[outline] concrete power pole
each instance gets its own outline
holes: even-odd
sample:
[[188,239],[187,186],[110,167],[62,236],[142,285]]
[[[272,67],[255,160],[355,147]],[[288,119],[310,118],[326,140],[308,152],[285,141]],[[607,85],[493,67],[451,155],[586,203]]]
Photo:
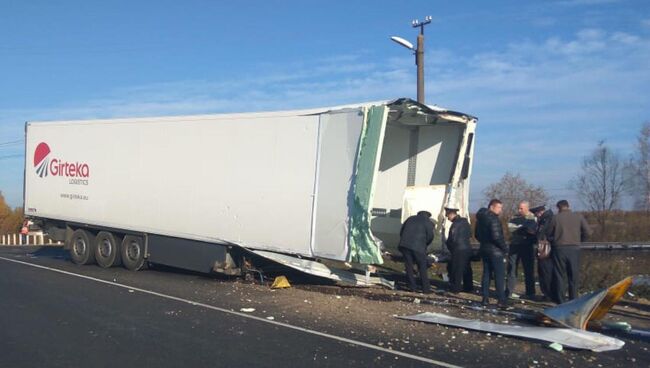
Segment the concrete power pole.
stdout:
[[415,28],[420,27],[420,32],[417,37],[417,47],[415,51],[417,71],[417,102],[424,104],[425,102],[424,77],[424,26],[431,23],[432,17],[427,15],[422,23],[418,20],[413,20],[411,25]]

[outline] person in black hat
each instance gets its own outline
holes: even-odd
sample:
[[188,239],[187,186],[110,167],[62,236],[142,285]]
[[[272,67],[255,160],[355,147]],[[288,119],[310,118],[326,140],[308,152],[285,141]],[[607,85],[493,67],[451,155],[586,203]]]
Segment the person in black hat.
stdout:
[[[457,208],[445,207],[445,213],[447,218],[451,223],[448,236],[446,240],[446,245],[451,254],[451,258],[448,264],[448,270],[450,282],[450,292],[457,293],[461,291],[470,292],[473,290],[473,277],[471,265],[472,249],[470,244],[471,228],[467,219],[459,216]],[[461,279],[463,284],[461,289]]]
[[536,233],[537,241],[537,262],[538,278],[541,292],[547,300],[553,297],[552,287],[553,271],[553,261],[546,247],[550,247],[550,242],[552,239],[547,238],[546,229],[550,223],[554,215],[553,211],[550,209],[547,210],[545,205],[540,205],[531,209],[531,212],[537,217],[537,229]]
[[417,215],[411,216],[406,220],[402,226],[400,233],[400,242],[398,248],[403,255],[405,262],[406,273],[410,289],[414,292],[417,287],[414,275],[414,263],[418,265],[418,270],[422,284],[422,293],[430,293],[430,283],[428,277],[428,264],[426,254],[427,247],[431,244],[434,238],[434,227],[431,219],[431,213],[427,211],[419,211]]

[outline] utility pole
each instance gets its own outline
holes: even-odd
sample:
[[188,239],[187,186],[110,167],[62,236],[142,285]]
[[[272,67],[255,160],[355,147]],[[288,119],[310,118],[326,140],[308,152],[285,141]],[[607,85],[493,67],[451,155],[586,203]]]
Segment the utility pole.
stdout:
[[424,104],[425,102],[424,79],[424,26],[431,23],[432,17],[427,15],[422,23],[418,20],[413,20],[412,23],[413,28],[419,27],[420,31],[417,37],[417,47],[415,51],[417,71],[417,102]]
[[[424,21],[412,20],[412,28],[420,27],[420,31],[417,37],[417,48],[414,48],[413,44],[403,38],[395,36],[391,37],[391,40],[415,52],[415,61],[417,68],[417,102],[425,105],[424,74],[424,26],[431,23],[433,17],[425,16]],[[419,142],[419,126],[413,126],[409,132],[409,155],[407,177],[407,186],[414,186],[416,173],[418,148]]]

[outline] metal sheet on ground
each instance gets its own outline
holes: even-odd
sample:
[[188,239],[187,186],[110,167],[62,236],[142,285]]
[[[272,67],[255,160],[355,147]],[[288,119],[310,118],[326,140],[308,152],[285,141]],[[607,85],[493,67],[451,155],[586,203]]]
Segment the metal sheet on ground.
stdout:
[[443,314],[428,312],[410,316],[397,316],[397,318],[456,327],[479,331],[519,337],[550,342],[554,342],[559,343],[567,347],[590,350],[596,352],[601,352],[621,349],[625,343],[621,340],[600,334],[577,329],[567,328],[559,328],[513,325],[507,325],[489,322],[459,318]]
[[326,278],[340,282],[344,284],[355,286],[366,286],[381,285],[393,289],[395,283],[380,277],[368,277],[344,270],[330,268],[324,264],[314,261],[302,259],[287,255],[264,251],[250,250],[254,253],[265,258],[303,272],[313,275]]

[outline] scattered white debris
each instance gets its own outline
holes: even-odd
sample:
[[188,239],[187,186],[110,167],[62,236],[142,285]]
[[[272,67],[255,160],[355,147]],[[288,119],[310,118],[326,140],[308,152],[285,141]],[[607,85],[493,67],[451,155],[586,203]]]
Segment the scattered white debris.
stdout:
[[241,312],[250,313],[255,311],[255,308],[241,308],[240,310]]
[[557,343],[552,343],[548,345],[548,347],[554,350],[559,352],[563,351],[563,346],[561,344]]
[[422,303],[420,302],[422,301],[418,298],[414,298],[413,303],[418,304]]
[[268,320],[272,320],[270,321],[274,320],[274,317],[273,316],[269,316],[265,318]]
[[128,291],[129,293],[133,293],[135,291],[133,289],[129,289]]

